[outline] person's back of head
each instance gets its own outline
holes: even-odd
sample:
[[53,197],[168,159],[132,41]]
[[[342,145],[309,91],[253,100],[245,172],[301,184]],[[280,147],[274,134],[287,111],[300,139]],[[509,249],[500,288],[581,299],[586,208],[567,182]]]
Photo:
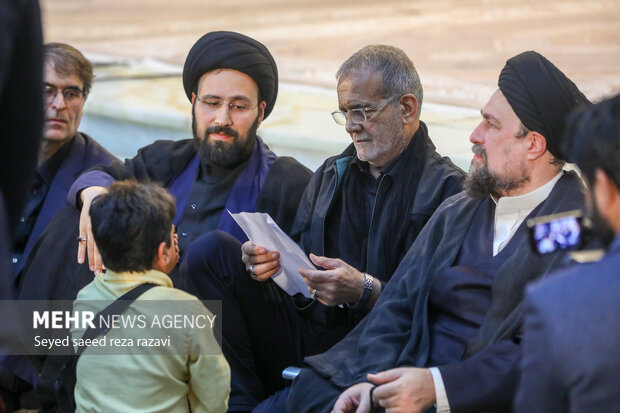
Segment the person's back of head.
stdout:
[[[93,235],[105,266],[115,272],[143,272],[155,268],[155,263],[160,249],[174,250],[173,239],[173,221],[176,211],[174,200],[164,189],[154,184],[143,184],[132,181],[120,181],[111,185],[107,193],[95,198],[90,208],[90,213]],[[170,269],[176,265],[175,261]]]
[[589,182],[594,182],[596,168],[603,170],[613,181],[616,187],[620,189],[620,94],[592,105],[574,114],[570,119],[567,125],[567,132],[563,148],[567,155],[569,161],[576,163]]
[[590,190],[590,208],[595,230],[604,242],[610,242],[615,234],[620,233],[620,94],[591,106],[573,114],[570,118],[566,128],[567,132],[563,146],[563,150],[567,155],[568,160],[577,164],[588,183]]

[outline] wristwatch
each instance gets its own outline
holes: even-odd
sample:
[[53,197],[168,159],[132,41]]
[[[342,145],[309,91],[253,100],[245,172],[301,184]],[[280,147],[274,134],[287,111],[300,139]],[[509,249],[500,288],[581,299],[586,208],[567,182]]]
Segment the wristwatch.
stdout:
[[370,299],[372,293],[373,287],[373,277],[367,273],[363,273],[364,278],[363,287],[363,291],[358,301],[359,303],[364,304]]

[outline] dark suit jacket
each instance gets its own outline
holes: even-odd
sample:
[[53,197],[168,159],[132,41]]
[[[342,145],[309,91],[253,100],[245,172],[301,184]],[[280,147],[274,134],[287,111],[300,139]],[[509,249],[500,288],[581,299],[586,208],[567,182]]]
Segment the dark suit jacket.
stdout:
[[67,194],[72,183],[81,173],[95,165],[110,162],[116,158],[92,138],[85,134],[77,133],[51,184],[21,258],[14,267],[13,277],[15,281],[23,269],[26,261],[39,237],[57,212],[63,207],[67,205]]
[[[59,251],[66,251],[77,244],[75,238],[78,234],[76,222],[74,216],[79,217],[79,213],[75,213],[72,221],[67,221],[62,217],[53,219],[62,227],[63,232],[72,235],[62,238],[73,241],[64,245],[58,242],[58,238],[48,240],[47,244],[40,246],[44,231],[53,218],[67,203],[67,193],[72,183],[81,173],[97,164],[110,162],[116,158],[92,138],[87,135],[78,133],[75,137],[56,174],[51,184],[21,258],[13,268],[13,287],[17,288],[18,299],[47,299],[58,298],[55,292],[61,288],[66,288],[68,281],[55,279],[46,276],[45,272],[50,266],[61,265],[54,261],[59,257],[68,258],[68,253],[59,254]],[[3,361],[4,365],[9,367],[15,374],[32,383],[36,378],[37,374],[24,358],[17,357],[7,361]],[[25,266],[30,255],[38,256],[36,265]],[[71,258],[76,257],[76,252]]]
[[614,241],[602,260],[595,263],[578,265],[549,277],[531,288],[528,293],[524,328],[522,374],[515,404],[517,412],[620,412],[620,235]]

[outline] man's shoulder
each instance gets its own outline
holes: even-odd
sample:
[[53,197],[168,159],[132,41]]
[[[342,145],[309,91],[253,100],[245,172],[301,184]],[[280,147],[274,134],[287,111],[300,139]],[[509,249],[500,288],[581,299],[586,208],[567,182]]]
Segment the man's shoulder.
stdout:
[[157,140],[152,143],[141,148],[137,152],[141,154],[155,157],[160,156],[165,156],[167,157],[190,153],[196,153],[193,144],[193,139],[184,139],[182,140]]
[[[597,304],[597,297],[604,298],[611,290],[620,293],[620,279],[616,275],[616,270],[620,264],[620,253],[605,257],[600,261],[582,264],[576,264],[570,267],[551,274],[528,287],[527,295],[531,304],[545,311],[563,313],[570,308],[576,309],[580,311]],[[620,300],[617,307],[620,308]]]
[[277,194],[288,192],[299,189],[303,190],[306,187],[312,176],[312,171],[303,165],[295,159],[291,157],[278,157],[271,166],[265,178],[265,184],[262,192],[263,196],[270,193],[272,197],[274,189]]
[[79,132],[75,139],[83,138],[84,144],[84,149],[86,154],[90,161],[97,163],[107,163],[114,160],[117,160],[117,157],[110,152],[95,139],[85,133]]
[[99,285],[102,281],[103,275],[99,273],[94,279],[79,290],[75,299],[76,304],[90,300],[103,300],[114,299],[109,296],[104,296],[101,289]]
[[278,173],[287,173],[300,174],[305,175],[309,177],[312,175],[312,171],[297,160],[295,158],[286,156],[277,157],[272,166],[272,169]]
[[176,175],[196,153],[193,143],[193,139],[175,140],[158,140],[150,144],[139,149],[137,154],[132,161],[145,166],[150,172],[155,179],[164,180],[168,178],[171,174]]
[[182,290],[176,288],[170,287],[160,286],[156,286],[145,293],[140,299],[155,300],[164,300],[187,301],[193,301],[197,302],[200,301],[196,296]]
[[442,156],[431,147],[427,152],[420,182],[420,186],[429,185],[435,187],[446,187],[446,193],[451,195],[461,191],[466,174],[461,168],[454,164],[450,158],[446,156]]
[[328,169],[337,163],[342,162],[350,163],[351,159],[352,161],[356,155],[354,144],[350,144],[340,153],[329,157],[325,159],[321,166],[317,170],[317,172],[322,172]]

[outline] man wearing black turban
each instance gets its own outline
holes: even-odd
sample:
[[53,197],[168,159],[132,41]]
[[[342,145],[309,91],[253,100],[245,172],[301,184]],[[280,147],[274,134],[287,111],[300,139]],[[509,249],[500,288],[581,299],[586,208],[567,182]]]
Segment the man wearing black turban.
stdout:
[[[187,97],[192,103],[192,126],[194,138],[180,141],[158,141],[139,150],[137,156],[124,162],[98,166],[78,179],[70,189],[69,200],[82,206],[79,234],[81,238],[78,260],[83,261],[87,251],[91,269],[97,273],[103,267],[90,230],[88,212],[91,200],[113,181],[123,179],[154,180],[162,184],[174,195],[177,205],[177,215],[174,222],[179,236],[179,246],[182,254],[194,239],[211,230],[220,229],[243,241],[248,239],[227,212],[268,212],[286,232],[290,230],[301,195],[311,175],[309,170],[291,157],[276,157],[255,133],[262,122],[271,112],[277,98],[278,84],[278,72],[273,58],[265,46],[256,40],[239,33],[222,31],[207,33],[196,42],[189,52],[183,70],[183,84]],[[182,289],[184,280],[178,280],[179,285]]]
[[[243,233],[226,212],[257,211],[269,213],[284,231],[290,231],[301,196],[312,172],[291,157],[276,157],[256,134],[258,126],[271,113],[277,97],[278,75],[274,60],[264,45],[242,34],[230,32],[211,32],[199,39],[189,52],[183,73],[183,86],[192,105],[194,139],[175,141],[159,141],[140,149],[133,159],[94,167],[75,182],[69,193],[69,201],[83,207],[81,215],[73,206],[61,210],[52,221],[25,267],[24,289],[20,293],[21,299],[74,299],[78,291],[92,280],[92,271],[101,272],[102,263],[89,228],[89,208],[91,200],[113,181],[133,178],[139,181],[154,181],[165,187],[175,197],[177,212],[175,219],[181,256],[192,241],[208,231],[220,229],[244,241]],[[55,366],[48,362],[39,381],[38,390],[45,407],[51,410],[54,402],[48,393],[53,392]],[[179,278],[177,267],[170,273],[176,287],[189,289],[184,280]],[[66,251],[67,254],[50,254],[49,251]],[[83,265],[87,252],[90,265]],[[76,248],[80,259],[75,261]],[[79,248],[75,239],[79,234]]]
[[436,404],[438,412],[509,411],[516,388],[520,355],[519,336],[525,285],[559,267],[566,254],[562,252],[541,256],[531,251],[525,219],[584,207],[583,186],[575,172],[562,172],[562,154],[557,150],[568,111],[588,101],[572,82],[548,60],[533,51],[509,59],[499,79],[499,88],[481,111],[483,120],[471,135],[474,157],[464,191],[442,204],[413,244],[370,313],[348,336],[325,353],[305,359],[306,366],[294,382],[286,405],[291,412],[368,412],[373,404],[395,411],[422,412]]

